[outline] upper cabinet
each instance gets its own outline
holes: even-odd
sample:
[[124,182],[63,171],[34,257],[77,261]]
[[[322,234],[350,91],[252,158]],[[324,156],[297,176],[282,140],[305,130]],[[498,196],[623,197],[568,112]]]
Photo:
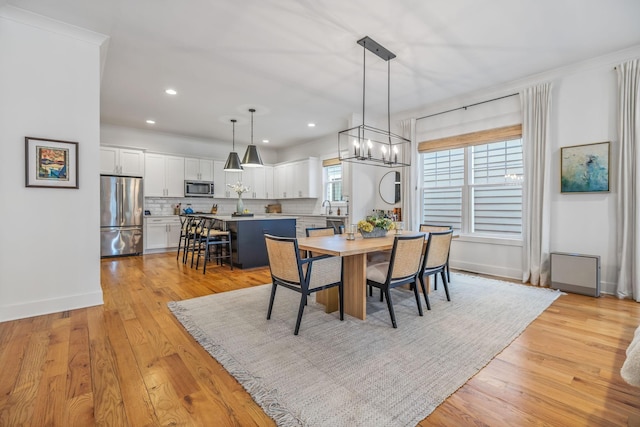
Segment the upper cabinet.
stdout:
[[225,161],[214,161],[213,170],[213,177],[215,198],[237,198],[237,194],[227,185],[232,184],[242,180],[242,172],[225,172],[224,169]]
[[262,166],[264,167],[252,168],[245,168],[242,174],[242,180],[243,184],[249,187],[250,191],[243,197],[247,198],[264,199],[274,198],[273,183],[273,166]]
[[184,197],[185,158],[181,157],[150,153],[146,153],[145,158],[145,171],[144,194],[148,197]]
[[144,152],[140,150],[120,148],[115,147],[100,146],[100,174],[121,175],[141,177],[144,175]]
[[213,160],[202,159],[196,158],[185,158],[185,175],[184,179],[188,180],[209,181],[214,181],[214,164]]
[[276,165],[274,168],[274,187],[276,199],[303,198],[318,198],[319,174],[319,162],[317,158],[308,158],[308,159]]
[[227,185],[232,185],[239,182],[250,188],[249,192],[243,194],[243,198],[248,199],[275,199],[274,194],[273,166],[266,166],[255,168],[246,168],[241,172],[224,172],[225,161],[213,161],[213,180],[214,184],[215,198],[236,198],[239,196]]

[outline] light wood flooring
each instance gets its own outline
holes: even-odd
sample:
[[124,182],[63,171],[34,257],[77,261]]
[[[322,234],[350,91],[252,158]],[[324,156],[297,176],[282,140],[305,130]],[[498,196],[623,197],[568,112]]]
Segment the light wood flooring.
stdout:
[[[235,380],[191,338],[168,310],[166,303],[270,282],[268,268],[245,271],[213,266],[204,275],[175,261],[174,253],[115,259],[103,259],[101,265],[105,305],[8,322],[0,323],[0,426],[207,426],[270,426],[275,425]],[[640,426],[640,389],[627,385],[619,375],[626,349],[640,320],[640,304],[611,297],[594,298],[567,294],[559,298],[517,339],[422,422],[419,426]]]

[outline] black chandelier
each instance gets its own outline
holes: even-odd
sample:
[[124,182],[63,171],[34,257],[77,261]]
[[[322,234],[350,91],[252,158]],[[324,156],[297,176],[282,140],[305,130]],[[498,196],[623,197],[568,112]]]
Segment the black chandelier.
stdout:
[[[394,167],[410,166],[410,140],[390,131],[390,60],[397,56],[370,38],[366,36],[356,42],[363,47],[363,84],[362,107],[362,124],[358,126],[338,132],[338,143],[339,157],[341,161],[355,162],[393,168]],[[365,124],[365,110],[366,54],[368,50],[387,62],[388,79],[387,102],[387,117],[388,125],[387,130],[379,129]]]

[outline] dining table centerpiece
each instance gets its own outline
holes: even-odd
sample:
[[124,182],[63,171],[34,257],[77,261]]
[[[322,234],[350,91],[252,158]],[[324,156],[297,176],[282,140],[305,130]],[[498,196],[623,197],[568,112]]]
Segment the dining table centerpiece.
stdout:
[[387,232],[395,228],[395,224],[392,219],[384,217],[376,216],[368,216],[364,219],[359,221],[357,224],[358,229],[364,238],[369,238],[382,237],[386,236]]
[[244,213],[244,209],[242,197],[242,194],[249,191],[250,187],[244,185],[239,181],[234,184],[226,184],[237,193],[238,197],[236,209],[236,213],[240,214]]

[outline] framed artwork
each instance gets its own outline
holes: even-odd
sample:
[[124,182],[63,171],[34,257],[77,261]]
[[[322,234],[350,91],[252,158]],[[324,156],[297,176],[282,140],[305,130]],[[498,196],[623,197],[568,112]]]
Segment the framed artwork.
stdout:
[[25,137],[25,153],[26,187],[72,188],[77,190],[78,186],[78,142],[73,142],[29,137]]
[[610,147],[610,142],[597,143],[566,147],[561,147],[561,193],[605,192],[609,191]]

